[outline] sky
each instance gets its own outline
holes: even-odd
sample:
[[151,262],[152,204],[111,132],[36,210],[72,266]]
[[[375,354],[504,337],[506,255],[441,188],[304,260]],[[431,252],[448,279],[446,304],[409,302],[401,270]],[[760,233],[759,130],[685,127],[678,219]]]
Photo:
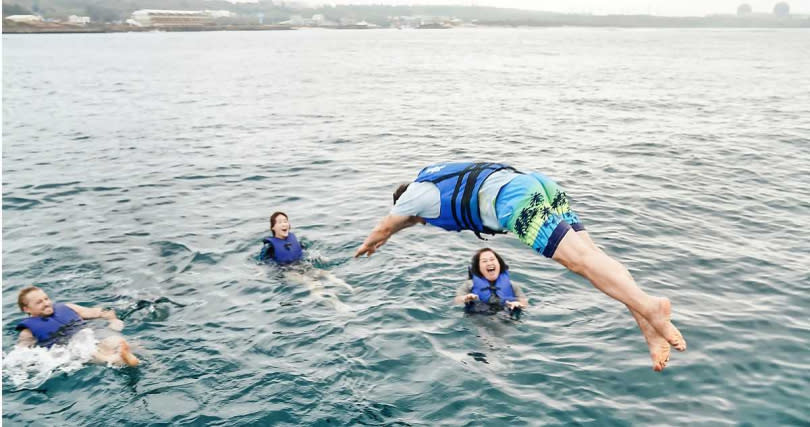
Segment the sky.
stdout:
[[[355,4],[360,5],[379,4],[402,5],[460,5],[489,6],[566,13],[621,14],[647,14],[661,16],[703,16],[711,14],[735,14],[738,6],[744,3],[749,4],[755,13],[771,13],[775,4],[783,0],[320,0],[300,0],[296,2],[310,5],[323,4]],[[784,0],[788,3],[792,14],[810,14],[810,0]]]

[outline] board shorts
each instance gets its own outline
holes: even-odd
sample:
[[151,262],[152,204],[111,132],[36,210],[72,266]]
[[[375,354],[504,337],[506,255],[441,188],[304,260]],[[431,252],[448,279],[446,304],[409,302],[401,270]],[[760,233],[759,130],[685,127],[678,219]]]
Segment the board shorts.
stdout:
[[501,227],[516,234],[520,240],[537,252],[549,258],[553,256],[561,240],[569,230],[580,231],[586,229],[570,206],[566,194],[557,183],[540,173],[518,175],[501,189],[496,200],[495,209]]

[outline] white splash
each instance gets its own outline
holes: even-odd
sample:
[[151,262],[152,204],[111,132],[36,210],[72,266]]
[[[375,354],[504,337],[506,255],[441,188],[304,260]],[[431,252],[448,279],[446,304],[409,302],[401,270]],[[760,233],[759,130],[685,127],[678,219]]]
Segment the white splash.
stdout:
[[92,359],[98,342],[92,330],[86,328],[76,333],[66,346],[55,345],[49,349],[41,347],[26,348],[22,347],[16,347],[7,354],[3,353],[3,372],[17,389],[24,388],[36,388],[40,386],[55,372],[72,372],[77,370]]

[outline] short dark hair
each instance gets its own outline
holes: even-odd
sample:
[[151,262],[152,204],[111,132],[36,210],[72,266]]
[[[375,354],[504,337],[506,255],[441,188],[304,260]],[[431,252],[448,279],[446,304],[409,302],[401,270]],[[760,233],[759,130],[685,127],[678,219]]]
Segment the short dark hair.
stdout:
[[41,290],[41,288],[34,286],[30,286],[21,290],[18,296],[18,305],[21,311],[24,311],[24,309],[27,305],[26,300],[27,295],[32,292],[37,290]]
[[481,254],[485,252],[492,252],[496,258],[499,264],[501,273],[508,271],[509,267],[501,257],[501,256],[491,249],[486,247],[477,251],[472,258],[472,261],[470,271],[471,274],[476,276],[483,277],[483,274],[481,273],[479,265]]
[[394,191],[393,196],[393,204],[395,205],[398,200],[407,189],[410,183],[404,183],[400,185],[399,185],[397,189]]
[[289,219],[288,215],[283,212],[279,211],[275,211],[270,217],[270,226],[272,235],[275,237],[275,232],[273,228],[276,222],[276,218],[281,215],[285,216],[289,221]]

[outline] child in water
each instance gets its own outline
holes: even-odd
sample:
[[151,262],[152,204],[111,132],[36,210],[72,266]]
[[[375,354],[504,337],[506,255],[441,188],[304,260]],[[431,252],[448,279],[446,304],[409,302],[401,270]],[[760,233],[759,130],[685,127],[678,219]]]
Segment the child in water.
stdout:
[[[263,246],[258,258],[263,262],[268,262],[272,261],[281,266],[293,266],[302,260],[304,250],[296,236],[291,231],[291,225],[288,217],[284,212],[276,211],[270,217],[270,227],[272,235],[263,240]],[[285,278],[290,281],[306,285],[312,294],[330,300],[338,311],[348,311],[347,307],[332,293],[325,293],[323,283],[318,279],[323,279],[344,287],[350,291],[354,290],[349,284],[327,271],[316,268],[283,268]]]
[[[18,346],[27,347],[39,346],[49,348],[55,345],[64,345],[76,334],[85,327],[85,320],[99,318],[108,319],[110,329],[117,331],[123,330],[123,322],[117,318],[113,310],[104,310],[98,307],[94,308],[89,308],[69,303],[53,303],[43,290],[32,285],[21,290],[18,296],[18,304],[21,310],[30,316],[19,323],[16,329],[20,331]],[[137,366],[140,362],[132,353],[128,344],[121,336],[110,336],[99,343],[93,356],[94,363],[108,363],[118,365]]]
[[508,272],[508,266],[496,252],[488,248],[483,248],[476,252],[472,259],[471,265],[469,269],[470,280],[459,287],[454,302],[458,304],[465,304],[465,311],[481,313],[485,312],[492,313],[507,309],[511,313],[528,307],[528,300],[518,285],[511,282]]

